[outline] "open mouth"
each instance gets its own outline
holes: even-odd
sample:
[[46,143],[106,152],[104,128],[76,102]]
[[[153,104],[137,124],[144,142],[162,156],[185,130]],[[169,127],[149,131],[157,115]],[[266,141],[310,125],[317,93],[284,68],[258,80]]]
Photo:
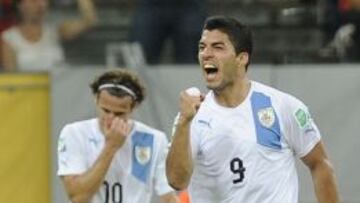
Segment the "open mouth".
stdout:
[[211,64],[207,64],[204,66],[204,70],[206,74],[208,79],[214,79],[219,70],[215,65]]

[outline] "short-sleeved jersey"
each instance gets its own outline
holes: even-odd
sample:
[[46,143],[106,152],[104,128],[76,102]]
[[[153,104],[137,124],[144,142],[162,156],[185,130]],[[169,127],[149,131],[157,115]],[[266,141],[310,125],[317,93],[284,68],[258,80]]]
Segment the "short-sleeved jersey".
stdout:
[[[151,196],[154,191],[159,195],[166,194],[172,190],[168,183],[165,173],[165,160],[167,153],[168,142],[164,133],[149,127],[142,123],[135,121],[134,126],[124,144],[116,153],[106,174],[102,185],[92,199],[91,203],[108,203],[112,202],[133,203],[147,203],[151,201]],[[98,119],[90,119],[92,120],[81,121],[66,125],[61,132],[58,145],[58,176],[81,174],[87,171],[96,161],[104,146],[105,137],[100,131]]]
[[194,164],[194,171],[190,183],[189,190],[191,202],[202,203],[294,203],[298,202],[298,179],[295,164],[295,158],[307,155],[320,140],[320,134],[309,113],[308,109],[302,102],[290,95],[252,80],[250,90],[246,98],[239,106],[232,108],[221,106],[216,102],[212,90],[207,94],[198,112],[192,122],[190,132],[192,153]]

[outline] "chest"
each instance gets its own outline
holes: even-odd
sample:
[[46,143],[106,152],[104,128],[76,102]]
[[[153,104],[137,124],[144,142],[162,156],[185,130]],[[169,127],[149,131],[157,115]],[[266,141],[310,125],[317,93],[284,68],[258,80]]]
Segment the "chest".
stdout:
[[[150,137],[146,135],[146,138],[139,133],[134,133],[133,135],[128,137],[123,145],[118,150],[113,157],[110,165],[106,175],[106,179],[110,179],[119,181],[123,182],[130,179],[145,183],[151,178],[149,178],[153,172],[156,161],[157,153],[155,145],[153,139],[147,139]],[[89,168],[96,162],[101,155],[104,147],[104,140],[102,139],[98,140],[94,139],[89,141],[87,146],[88,156],[87,164]]]
[[245,117],[240,114],[228,115],[224,116],[224,115],[219,114],[206,121],[200,120],[198,121],[199,125],[199,148],[200,149],[199,153],[205,158],[222,160],[226,154],[227,155],[241,152],[244,153],[253,147],[256,143],[256,134],[255,127],[252,121],[247,117]]
[[[53,42],[48,42],[46,40],[31,44],[29,43],[24,44],[18,49],[17,50],[17,62],[20,66],[24,66],[24,67],[28,66],[32,67],[33,66],[37,66],[38,69],[44,66],[52,66],[62,61],[63,59],[63,53],[61,47],[57,44]],[[48,69],[52,67],[47,67]]]
[[269,113],[261,109],[258,111],[254,111],[250,108],[249,110],[235,111],[230,114],[226,114],[216,111],[210,116],[202,117],[197,120],[197,127],[196,131],[199,139],[199,153],[201,159],[221,162],[225,160],[229,157],[239,156],[245,158],[257,157],[262,151],[280,153],[286,148],[286,143],[283,138],[283,134],[281,131],[279,119],[275,112]]

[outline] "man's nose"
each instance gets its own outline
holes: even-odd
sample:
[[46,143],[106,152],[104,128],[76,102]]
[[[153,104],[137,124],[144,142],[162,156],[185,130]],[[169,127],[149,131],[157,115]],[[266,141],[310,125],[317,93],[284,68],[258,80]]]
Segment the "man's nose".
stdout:
[[109,111],[106,115],[107,119],[113,120],[116,116],[114,113],[110,112]]
[[213,51],[209,48],[204,48],[200,53],[200,57],[205,60],[213,57]]

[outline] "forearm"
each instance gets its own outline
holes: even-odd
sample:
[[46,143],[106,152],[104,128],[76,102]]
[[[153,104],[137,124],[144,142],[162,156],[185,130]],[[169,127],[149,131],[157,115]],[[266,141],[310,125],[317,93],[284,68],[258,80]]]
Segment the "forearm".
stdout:
[[91,1],[93,0],[78,0],[79,11],[81,15],[84,22],[85,26],[89,26],[93,25],[96,21],[97,16],[96,13],[94,3]]
[[338,195],[336,179],[331,165],[328,161],[323,161],[322,163],[318,164],[312,169],[311,170],[312,177],[314,184],[315,192],[319,203],[340,203],[340,200]]
[[78,5],[80,14],[80,18],[73,19],[71,20],[67,20],[65,21],[61,24],[59,29],[61,37],[66,40],[72,39],[76,37],[80,34],[88,29],[96,23],[96,19],[97,19],[94,5],[92,1],[93,0],[78,0]]
[[104,147],[103,151],[102,151],[92,167],[84,173],[78,176],[73,177],[69,177],[67,180],[65,176],[65,185],[71,200],[74,203],[86,203],[90,201],[90,200],[99,189],[108,170],[111,163],[116,150],[108,147]]
[[166,164],[166,172],[168,180],[170,185],[176,189],[184,189],[188,186],[193,170],[193,165],[191,153],[190,140],[190,121],[185,121],[180,119],[176,129],[170,149],[167,157]]

